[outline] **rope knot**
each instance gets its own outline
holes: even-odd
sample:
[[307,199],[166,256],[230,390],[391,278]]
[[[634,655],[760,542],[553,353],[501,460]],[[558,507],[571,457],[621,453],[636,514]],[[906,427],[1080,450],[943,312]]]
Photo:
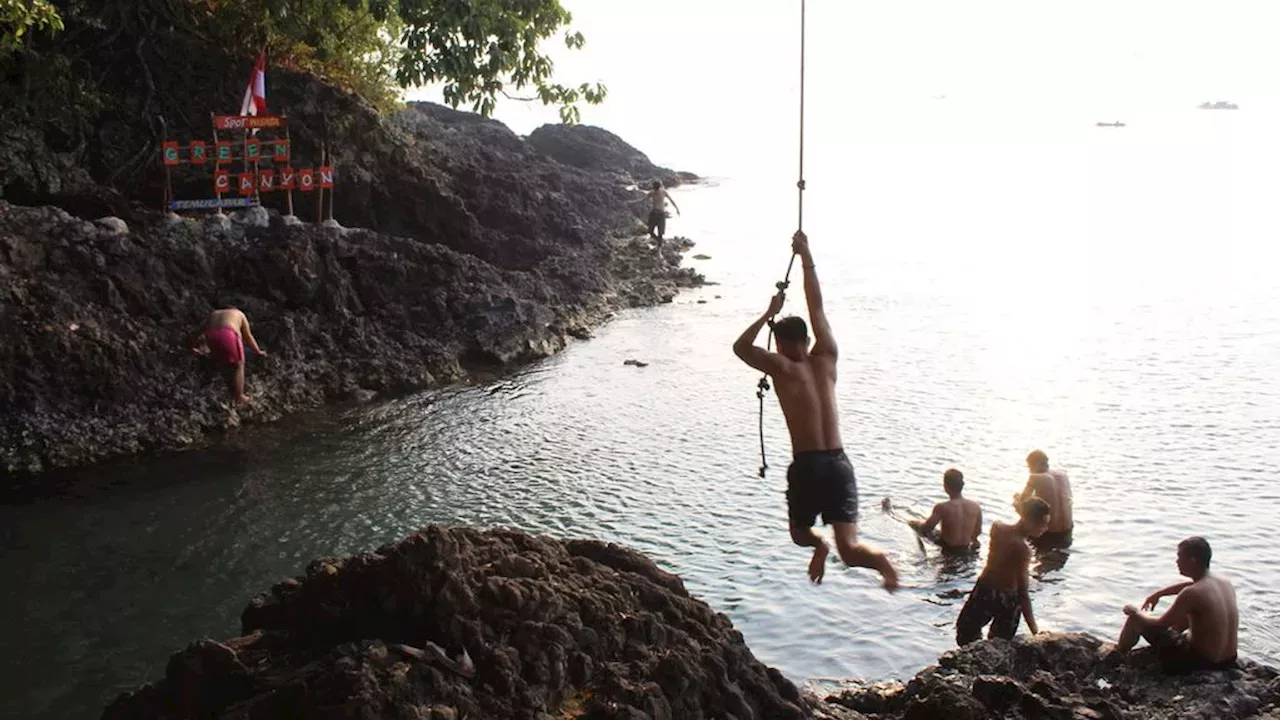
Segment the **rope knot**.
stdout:
[[784,293],[789,287],[789,280],[784,280],[776,282],[775,286],[779,291]]
[[806,185],[805,181],[802,179],[797,182],[797,185],[798,189],[802,191],[806,189]]

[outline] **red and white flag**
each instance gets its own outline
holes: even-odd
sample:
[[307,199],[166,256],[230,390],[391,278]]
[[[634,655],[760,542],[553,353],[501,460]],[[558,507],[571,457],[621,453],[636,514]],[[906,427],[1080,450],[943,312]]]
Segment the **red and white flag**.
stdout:
[[264,49],[260,54],[256,62],[244,95],[239,115],[266,115],[267,109],[265,90],[265,71],[266,57]]

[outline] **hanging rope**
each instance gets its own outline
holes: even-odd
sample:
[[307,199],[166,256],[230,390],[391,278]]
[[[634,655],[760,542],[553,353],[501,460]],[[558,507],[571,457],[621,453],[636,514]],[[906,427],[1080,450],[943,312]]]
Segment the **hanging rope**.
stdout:
[[[805,85],[805,39],[806,15],[805,0],[801,0],[800,57],[799,137],[799,163],[797,187],[798,191],[798,213],[797,230],[803,230],[804,193],[805,187],[804,173]],[[758,383],[757,396],[759,403],[759,428],[761,463],[759,470],[760,477],[764,477],[768,467],[766,455],[764,433],[764,402],[765,396],[770,387],[767,374],[763,374]],[[795,254],[793,253],[788,264],[784,279],[776,284],[777,291],[785,297],[785,293],[789,286],[789,278],[794,265]],[[774,318],[768,320],[769,329],[765,349],[772,349]]]

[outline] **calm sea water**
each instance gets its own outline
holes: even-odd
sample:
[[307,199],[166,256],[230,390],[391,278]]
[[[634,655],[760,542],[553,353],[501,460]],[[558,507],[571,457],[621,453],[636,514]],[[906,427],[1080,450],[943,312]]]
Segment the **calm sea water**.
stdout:
[[788,443],[775,399],[765,406],[771,472],[757,478],[755,375],[729,352],[733,339],[764,307],[785,266],[795,222],[790,165],[679,192],[683,216],[670,224],[712,258],[693,262],[720,284],[688,293],[669,306],[623,314],[592,340],[493,385],[443,390],[242,432],[204,451],[88,472],[78,490],[0,509],[0,562],[8,579],[0,589],[0,705],[6,717],[92,718],[117,692],[162,674],[167,656],[193,638],[234,634],[240,609],[256,593],[319,555],[363,552],[429,523],[462,523],[623,542],[647,552],[737,625],[758,657],[794,679],[909,676],[952,645],[954,618],[977,569],[945,565],[878,507],[881,497],[923,509],[939,498],[941,474],[949,465],[963,469],[989,520],[1011,515],[1008,499],[1026,477],[1022,457],[1039,447],[1071,475],[1076,494],[1076,542],[1069,555],[1039,567],[1031,590],[1042,628],[1116,635],[1123,606],[1176,579],[1174,545],[1188,533],[1207,535],[1215,550],[1215,567],[1238,583],[1243,654],[1272,663],[1280,659],[1279,613],[1271,602],[1280,574],[1270,541],[1280,502],[1273,469],[1280,464],[1280,286],[1274,278],[1279,154],[1248,116],[1194,112],[1139,118],[1123,130],[1093,129],[1091,118],[1045,126],[1016,144],[986,145],[982,127],[957,140],[960,119],[920,130],[932,143],[866,145],[815,144],[811,154],[806,223],[842,353],[839,388],[844,437],[860,479],[863,537],[890,552],[908,587],[890,597],[868,572],[831,568],[821,587],[806,581],[807,552],[788,543],[783,492]]

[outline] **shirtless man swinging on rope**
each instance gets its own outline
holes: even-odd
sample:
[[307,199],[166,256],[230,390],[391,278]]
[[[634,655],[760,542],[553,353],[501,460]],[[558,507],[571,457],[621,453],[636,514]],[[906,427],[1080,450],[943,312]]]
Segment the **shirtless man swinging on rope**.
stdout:
[[842,447],[835,396],[837,348],[824,312],[822,297],[806,236],[798,231],[793,238],[793,251],[801,258],[806,299],[815,338],[810,349],[807,325],[801,317],[789,316],[774,323],[778,352],[770,352],[754,344],[760,330],[782,307],[783,293],[774,296],[766,313],[749,326],[733,345],[734,352],[745,363],[771,376],[790,432],[794,457],[787,474],[788,487],[786,493],[791,537],[797,545],[814,548],[808,574],[813,582],[821,583],[830,547],[813,529],[817,515],[832,526],[837,552],[846,565],[876,569],[883,577],[884,587],[892,592],[898,587],[898,575],[883,552],[857,541],[858,499],[855,472]]

